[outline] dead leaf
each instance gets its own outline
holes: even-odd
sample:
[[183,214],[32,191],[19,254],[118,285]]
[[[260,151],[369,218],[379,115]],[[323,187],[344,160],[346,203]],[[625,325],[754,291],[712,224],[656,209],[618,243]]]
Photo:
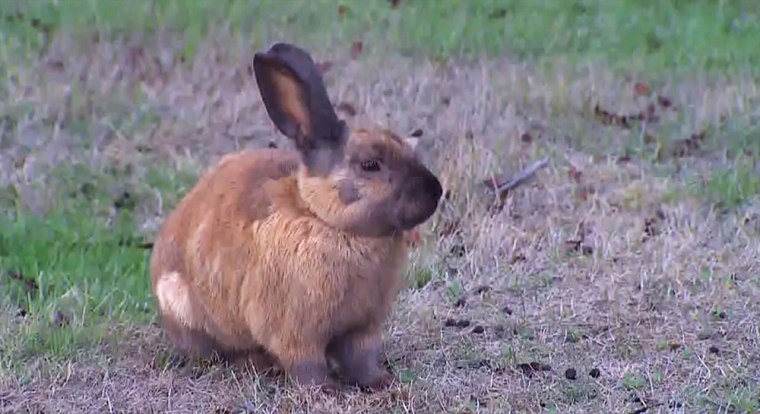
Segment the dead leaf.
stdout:
[[580,183],[582,174],[582,171],[576,168],[575,166],[571,165],[567,173],[568,177],[570,178],[577,183]]
[[692,134],[690,137],[676,141],[674,144],[672,151],[672,155],[676,157],[686,157],[690,156],[694,154],[701,149],[701,145],[703,141],[706,133],[702,131],[697,133]]
[[444,323],[444,326],[449,327],[457,327],[462,328],[467,327],[469,326],[471,322],[469,320],[465,319],[459,319],[447,318]]
[[635,83],[634,88],[635,94],[639,96],[648,95],[650,91],[649,87],[646,83],[639,82]]
[[673,100],[665,96],[659,95],[657,98],[658,104],[664,108],[670,108],[673,104]]
[[406,233],[405,236],[407,244],[411,247],[415,247],[419,244],[421,239],[420,234],[419,228],[417,227],[416,227]]
[[496,9],[487,16],[491,19],[495,19],[507,17],[506,16],[508,12],[507,9],[503,8],[499,8],[497,9]]
[[659,118],[656,113],[656,109],[654,104],[649,104],[646,111],[627,115],[616,114],[603,109],[597,104],[594,108],[594,114],[601,123],[605,125],[618,126],[625,129],[631,129],[633,121],[645,121],[650,123],[657,122]]
[[478,295],[482,294],[491,290],[491,287],[487,285],[481,285],[474,289],[474,294]]
[[338,14],[341,18],[342,17],[346,15],[348,11],[348,7],[342,4],[338,6]]
[[583,255],[589,255],[593,254],[593,250],[591,246],[584,245],[582,240],[565,240],[565,246],[567,253],[579,253]]
[[36,291],[39,287],[35,279],[33,278],[27,277],[21,272],[8,271],[7,275],[9,279],[19,281],[23,283],[25,288],[29,291]]
[[59,72],[59,73],[64,71],[65,67],[64,63],[60,60],[55,59],[57,60],[50,60],[46,63],[46,67],[52,70],[52,71]]
[[602,124],[607,125],[618,126],[627,129],[632,128],[627,117],[618,115],[603,109],[597,104],[594,108],[594,112],[595,116],[599,119]]
[[351,49],[351,58],[353,59],[357,59],[362,52],[363,50],[363,42],[359,41],[357,41],[352,44]]
[[646,242],[651,238],[657,236],[660,232],[657,226],[657,218],[653,217],[645,218],[644,227],[644,236],[641,242]]
[[514,264],[518,262],[521,262],[527,260],[524,254],[520,252],[515,252],[512,256],[510,260],[510,264]]
[[8,22],[25,21],[29,23],[32,27],[49,36],[53,29],[51,25],[43,23],[40,19],[34,17],[28,18],[23,12],[17,12],[13,14],[5,14],[0,17],[1,18]]
[[659,117],[656,113],[656,108],[655,104],[651,103],[647,106],[646,116],[644,113],[640,114],[640,120],[646,121],[651,123],[659,121]]
[[517,368],[518,368],[526,375],[530,377],[536,372],[543,371],[551,371],[551,366],[547,364],[542,363],[535,361],[531,362],[517,364]]
[[145,49],[139,46],[131,47],[127,50],[126,56],[127,64],[133,67],[137,67],[145,58]]
[[392,8],[394,8],[400,5],[401,1],[402,0],[389,0],[389,2]]
[[146,242],[140,237],[135,238],[131,237],[123,238],[118,241],[116,245],[127,247],[147,250],[151,250],[154,246],[154,242]]

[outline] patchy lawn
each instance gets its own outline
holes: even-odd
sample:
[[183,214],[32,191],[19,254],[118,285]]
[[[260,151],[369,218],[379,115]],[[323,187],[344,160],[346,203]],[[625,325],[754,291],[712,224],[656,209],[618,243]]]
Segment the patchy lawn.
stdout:
[[[58,35],[45,46],[9,41],[3,46],[0,97],[0,412],[559,412],[757,412],[760,408],[760,144],[760,81],[744,64],[754,60],[754,44],[733,36],[734,48],[713,49],[723,30],[678,50],[676,39],[693,39],[691,29],[713,27],[708,2],[655,15],[657,19],[673,19],[672,30],[653,51],[637,50],[635,42],[618,44],[624,52],[608,52],[614,30],[605,26],[596,42],[559,44],[528,54],[553,37],[550,32],[533,39],[527,26],[510,26],[517,40],[491,44],[490,22],[479,32],[471,28],[433,45],[434,59],[420,57],[429,32],[400,25],[410,17],[385,14],[379,3],[355,12],[356,21],[330,33],[340,40],[336,46],[314,45],[314,56],[327,67],[325,81],[341,115],[351,122],[375,121],[404,134],[421,135],[425,158],[447,189],[446,203],[422,228],[405,289],[386,328],[386,356],[399,383],[388,391],[371,394],[356,392],[334,397],[297,391],[282,379],[215,364],[170,368],[167,343],[156,321],[147,271],[150,243],[164,218],[207,166],[225,153],[249,147],[290,146],[266,117],[249,65],[255,47],[264,47],[279,31],[248,37],[245,24],[197,29],[196,37],[157,30],[150,36],[122,36],[141,22],[138,7],[124,17],[129,24],[107,36]],[[528,16],[559,30],[583,25],[594,2],[576,2],[566,20],[552,2],[530,15],[524,2],[514,1],[472,8],[482,23]],[[365,19],[388,18],[415,47],[398,47],[398,39],[372,43],[380,34],[368,28],[361,52],[352,42]],[[544,158],[549,163],[528,182],[498,197],[490,188]],[[748,33],[759,33],[757,16],[721,3],[722,17]],[[293,26],[292,38],[310,44],[302,27],[285,18],[293,14],[324,27],[313,5],[308,18],[287,8],[267,12]],[[166,20],[189,28],[198,17],[197,7],[180,14],[172,1],[159,2]],[[639,9],[622,0],[597,14],[603,22]],[[63,26],[80,14],[67,9],[47,24]],[[423,20],[434,34],[447,32],[441,20]],[[478,59],[453,52],[479,48],[491,54]],[[96,13],[98,23],[118,21],[119,14]],[[646,30],[625,26],[620,32],[646,37]],[[16,23],[17,39],[36,40]],[[633,16],[644,21],[653,11],[647,6]],[[340,16],[335,1],[319,0]],[[689,63],[688,72],[671,68]],[[499,55],[499,47],[517,52]],[[748,59],[732,59],[726,50]]]

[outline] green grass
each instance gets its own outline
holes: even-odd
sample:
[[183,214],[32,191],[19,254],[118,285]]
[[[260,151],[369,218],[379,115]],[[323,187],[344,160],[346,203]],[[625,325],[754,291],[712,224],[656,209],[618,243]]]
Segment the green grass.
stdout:
[[[25,323],[18,325],[0,323],[1,336],[0,343],[4,365],[18,363],[19,358],[41,352],[63,358],[98,342],[107,322],[146,322],[154,315],[147,274],[149,251],[135,246],[145,240],[138,230],[134,209],[141,196],[139,189],[122,184],[127,190],[118,192],[111,190],[116,182],[128,181],[128,174],[115,169],[99,172],[79,164],[72,164],[55,169],[42,185],[50,187],[48,193],[55,202],[41,212],[33,212],[20,201],[16,187],[5,188],[0,219],[0,308],[13,315],[25,313]],[[171,186],[171,193],[182,191],[178,184],[167,178],[158,180],[159,171],[149,170],[148,181],[164,190]]]
[[[0,287],[0,304],[12,312],[23,312],[34,321],[25,325],[21,336],[0,339],[3,356],[18,358],[11,350],[21,351],[21,355],[46,349],[55,354],[66,351],[79,340],[92,337],[84,334],[105,319],[143,321],[151,317],[152,304],[147,281],[148,251],[122,244],[135,236],[136,230],[127,213],[117,215],[110,226],[91,217],[91,209],[59,207],[39,217],[22,208],[0,216]],[[59,329],[49,329],[58,324],[66,325]]]
[[750,160],[744,158],[736,161],[733,165],[713,171],[704,179],[690,184],[694,194],[706,200],[722,211],[734,210],[742,206],[760,194],[760,174],[756,159]]
[[[58,2],[57,7],[52,0],[37,0],[25,2],[0,2],[0,13],[10,17],[21,11],[23,18],[0,21],[3,45],[35,50],[44,46],[49,34],[63,30],[87,33],[97,28],[104,36],[127,36],[150,33],[158,27],[169,28],[182,34],[185,44],[182,55],[190,57],[210,26],[224,25],[251,43],[251,47],[260,47],[276,39],[285,39],[315,48],[327,45],[348,48],[352,42],[362,40],[368,48],[390,48],[407,53],[422,53],[435,57],[509,54],[523,60],[555,61],[559,59],[581,65],[591,60],[605,62],[616,69],[655,73],[665,70],[681,72],[715,72],[755,70],[760,62],[760,16],[752,0],[639,1],[635,0],[485,0],[477,1],[447,0],[435,1],[405,0],[394,8],[385,0],[372,0],[360,3],[336,0],[276,1],[221,0],[213,3],[200,0],[136,0],[127,6],[116,0],[78,0]],[[341,4],[346,7],[340,16],[338,11]]]
[[752,203],[760,193],[760,166],[757,159],[760,154],[760,126],[757,113],[750,112],[727,119],[720,125],[711,129],[704,149],[713,152],[718,159],[713,164],[710,169],[703,174],[686,180],[686,184],[691,194],[709,203],[717,209],[724,212],[734,211]]

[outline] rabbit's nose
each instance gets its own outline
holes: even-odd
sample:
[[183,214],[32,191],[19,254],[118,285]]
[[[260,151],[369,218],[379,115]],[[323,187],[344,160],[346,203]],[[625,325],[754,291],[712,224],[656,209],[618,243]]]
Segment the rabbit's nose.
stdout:
[[409,188],[410,193],[416,196],[425,196],[430,197],[431,200],[439,201],[444,193],[440,181],[431,172],[424,170],[411,180]]
[[430,174],[430,178],[429,179],[431,183],[429,185],[432,190],[434,197],[437,201],[441,199],[443,192],[442,186],[439,180],[434,175]]
[[411,201],[411,200],[423,210],[425,214],[430,214],[430,210],[435,210],[443,194],[443,190],[439,181],[433,174],[426,170],[424,170],[409,180],[405,190],[405,197]]

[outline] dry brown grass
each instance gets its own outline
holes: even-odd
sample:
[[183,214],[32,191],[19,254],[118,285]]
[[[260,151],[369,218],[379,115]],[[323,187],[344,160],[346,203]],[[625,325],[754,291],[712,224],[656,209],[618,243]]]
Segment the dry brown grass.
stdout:
[[[354,106],[358,118],[373,119],[403,133],[421,128],[428,159],[451,195],[434,219],[423,227],[423,243],[415,252],[409,287],[401,296],[386,332],[387,356],[401,384],[386,392],[327,397],[295,390],[281,380],[215,366],[199,371],[163,369],[160,361],[167,345],[156,326],[131,326],[117,330],[97,353],[64,363],[40,359],[26,364],[24,373],[1,379],[0,408],[4,412],[392,412],[641,412],[725,412],[731,404],[739,411],[760,405],[760,246],[757,199],[740,214],[720,214],[699,199],[672,191],[680,186],[679,178],[663,178],[655,164],[638,158],[618,163],[622,148],[637,140],[635,133],[601,125],[593,119],[592,101],[621,112],[633,112],[632,82],[596,67],[575,71],[559,67],[547,72],[506,60],[436,64],[397,57],[368,56],[359,63],[342,53],[318,55],[335,63],[326,76],[333,99]],[[63,127],[30,155],[2,154],[4,180],[17,182],[44,177],[52,165],[73,156],[100,170],[115,163],[132,165],[136,177],[150,164],[191,165],[199,172],[223,153],[244,147],[289,144],[273,132],[247,68],[252,51],[226,39],[214,39],[189,69],[168,59],[171,43],[143,48],[114,43],[53,45],[50,65],[21,69],[11,92],[33,104],[39,119],[59,120],[59,125],[78,116],[91,117],[94,146],[86,153],[73,152],[75,138]],[[664,83],[660,88],[683,108],[671,122],[687,135],[721,118],[746,111],[760,91],[751,79],[695,80]],[[480,182],[494,172],[512,173],[547,155],[551,163],[530,182],[509,194],[499,212],[492,209],[493,197]],[[170,207],[172,196],[147,189],[138,209],[146,234],[153,234]],[[108,113],[139,113],[141,107],[161,114],[161,121],[149,127],[115,126]],[[680,159],[681,169],[694,174],[709,170],[713,161],[709,155]],[[45,192],[29,190],[29,204],[45,209]],[[129,101],[134,87],[144,91],[140,104]],[[31,137],[40,136],[31,120],[26,127]],[[453,321],[468,320],[469,326],[451,326]],[[575,380],[565,377],[570,368],[577,372]]]

